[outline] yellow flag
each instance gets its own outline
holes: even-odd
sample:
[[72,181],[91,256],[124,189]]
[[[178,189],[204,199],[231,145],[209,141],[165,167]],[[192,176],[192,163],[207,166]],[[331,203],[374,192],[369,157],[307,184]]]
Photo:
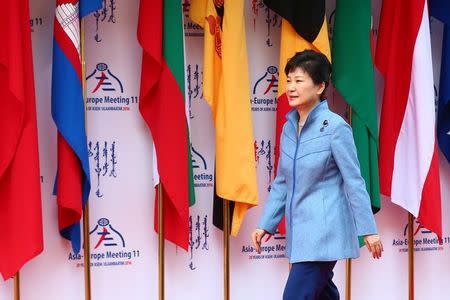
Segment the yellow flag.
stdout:
[[244,13],[244,0],[191,0],[190,18],[204,28],[204,59],[203,82],[203,96],[211,108],[216,131],[216,192],[219,197],[228,200],[235,201],[232,224],[231,235],[236,236],[248,208],[258,204],[258,196],[256,174],[256,166],[254,152],[254,141],[250,100],[250,86],[248,69]]
[[322,52],[331,62],[331,57],[326,17],[325,16],[322,27],[315,40],[311,43],[306,40],[298,34],[292,26],[286,19],[282,19],[281,39],[280,46],[280,53],[279,68],[280,66],[279,78],[278,95],[281,96],[285,92],[286,76],[283,69],[289,59],[295,55],[295,53],[308,49],[317,50],[315,51]]

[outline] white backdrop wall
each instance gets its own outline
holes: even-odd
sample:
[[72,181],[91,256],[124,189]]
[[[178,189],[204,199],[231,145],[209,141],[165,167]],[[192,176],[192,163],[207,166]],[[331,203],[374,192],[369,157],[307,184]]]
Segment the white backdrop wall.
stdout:
[[[152,139],[138,111],[141,53],[136,37],[139,0],[104,0],[104,8],[86,19],[88,112],[87,122],[92,184],[90,199],[90,230],[93,299],[157,299],[157,236],[153,230],[153,193],[151,172]],[[250,234],[256,225],[273,179],[273,160],[275,109],[277,90],[278,68],[280,17],[268,10],[260,0],[246,1],[247,42],[249,57],[251,103],[253,112],[260,206],[250,209],[237,238],[231,238],[231,299],[280,299],[288,271],[288,264],[284,254],[284,237],[277,235],[267,242],[267,249],[260,256],[251,250]],[[191,134],[197,202],[190,210],[192,230],[189,253],[166,242],[166,300],[184,299],[223,299],[222,232],[212,226],[212,208],[214,149],[214,131],[209,108],[202,98],[203,32],[187,18],[188,0],[182,0],[185,10],[186,98],[190,102]],[[30,13],[32,32],[38,119],[45,248],[43,253],[24,267],[21,272],[21,291],[23,300],[84,299],[83,257],[72,254],[70,244],[59,236],[57,227],[56,204],[52,191],[56,165],[56,131],[50,113],[50,99],[54,0],[32,0]],[[383,259],[375,262],[363,248],[361,258],[353,262],[353,299],[406,299],[408,294],[407,277],[406,212],[382,198],[382,210],[375,216],[385,247]],[[444,246],[436,245],[435,235],[424,229],[418,229],[415,237],[416,299],[450,299],[450,258],[449,237],[450,165],[440,155]],[[442,28],[440,23],[431,19],[434,75],[437,91],[440,67]],[[334,110],[345,116],[348,107],[329,89],[329,102]],[[345,272],[344,263],[339,262],[335,270],[335,280],[343,297]],[[12,280],[0,283],[0,299],[12,299]],[[333,28],[334,0],[326,0],[330,34]],[[381,0],[373,0],[374,29],[378,26]],[[114,238],[106,243],[99,238],[104,231]],[[382,81],[377,77],[377,95],[379,100],[382,93]]]

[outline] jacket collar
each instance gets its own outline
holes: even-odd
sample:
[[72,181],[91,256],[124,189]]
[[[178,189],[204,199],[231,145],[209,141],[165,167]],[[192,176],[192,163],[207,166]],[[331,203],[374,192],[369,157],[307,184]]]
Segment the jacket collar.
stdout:
[[[313,108],[313,109],[309,114],[305,122],[305,126],[309,123],[313,121],[322,111],[324,111],[328,110],[328,107],[327,100],[323,100]],[[297,130],[299,115],[296,109],[292,108],[286,115],[286,119],[292,123]]]

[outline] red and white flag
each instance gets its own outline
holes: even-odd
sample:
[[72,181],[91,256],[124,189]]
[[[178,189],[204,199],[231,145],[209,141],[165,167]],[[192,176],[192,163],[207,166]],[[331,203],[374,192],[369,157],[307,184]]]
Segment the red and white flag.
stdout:
[[439,167],[436,144],[434,91],[428,9],[426,0],[391,0],[383,2],[376,55],[376,64],[384,78],[385,82],[380,131],[380,152],[379,165],[381,194],[391,197],[391,201],[404,208],[414,215],[423,226],[437,234],[440,240],[442,236],[441,205]]

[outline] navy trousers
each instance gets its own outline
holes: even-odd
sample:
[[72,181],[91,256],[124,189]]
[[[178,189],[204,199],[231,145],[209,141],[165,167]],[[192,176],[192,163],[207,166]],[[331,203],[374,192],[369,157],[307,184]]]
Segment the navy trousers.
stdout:
[[339,300],[339,293],[337,288],[332,281],[333,275],[333,269],[337,261],[326,262],[328,261],[319,262],[301,262],[292,264],[288,279],[285,288],[283,296],[283,300]]

